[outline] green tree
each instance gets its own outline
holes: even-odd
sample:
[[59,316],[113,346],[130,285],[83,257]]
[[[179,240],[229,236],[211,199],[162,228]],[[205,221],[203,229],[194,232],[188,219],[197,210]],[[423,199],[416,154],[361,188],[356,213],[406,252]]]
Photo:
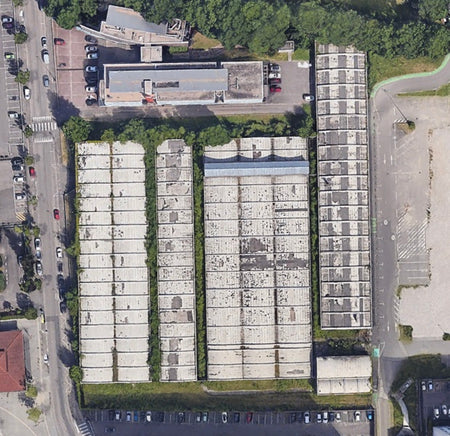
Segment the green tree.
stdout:
[[74,365],[73,367],[72,365],[69,371],[70,378],[76,383],[81,383],[82,379],[82,369],[78,366]]
[[115,134],[113,129],[106,129],[102,134],[100,140],[101,138],[101,141],[111,144],[115,141]]
[[6,288],[6,279],[4,274],[1,270],[0,273],[0,292],[5,290]]
[[16,44],[22,44],[26,42],[28,38],[28,34],[24,32],[19,32],[14,35],[14,40]]
[[81,9],[78,0],[73,0],[70,2],[61,9],[56,18],[58,25],[65,29],[71,29],[77,25],[80,20]]
[[36,308],[32,307],[26,310],[24,314],[25,318],[29,320],[32,320],[37,318],[37,312]]
[[80,117],[73,116],[63,125],[62,129],[66,137],[71,144],[86,141],[93,129],[92,125],[87,121]]
[[97,1],[95,0],[82,0],[81,3],[81,12],[85,15],[89,17],[92,17],[96,15],[97,11]]
[[418,3],[418,13],[419,17],[425,21],[431,22],[436,21],[443,18],[447,15],[447,10],[448,0],[420,0]]
[[30,138],[33,134],[33,130],[32,130],[31,126],[27,125],[24,130],[24,135],[26,138]]
[[23,85],[27,84],[30,79],[30,76],[31,74],[29,70],[22,71],[24,70],[19,70],[15,79],[16,82]]

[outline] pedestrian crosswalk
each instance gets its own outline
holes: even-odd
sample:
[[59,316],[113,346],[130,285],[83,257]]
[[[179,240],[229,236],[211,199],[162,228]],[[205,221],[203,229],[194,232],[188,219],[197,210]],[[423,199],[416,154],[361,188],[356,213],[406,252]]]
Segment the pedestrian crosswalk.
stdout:
[[53,120],[54,119],[50,116],[46,116],[42,117],[33,117],[33,121],[31,125],[31,129],[35,132],[47,132],[58,129],[57,123]]
[[33,142],[36,143],[49,143],[54,141],[54,137],[52,136],[51,132],[37,132],[33,137]]
[[16,212],[16,217],[19,222],[23,222],[26,221],[26,217],[25,213],[20,212]]
[[79,423],[78,428],[80,432],[83,436],[92,436],[92,434],[91,430],[89,426],[86,422],[84,422],[80,424]]

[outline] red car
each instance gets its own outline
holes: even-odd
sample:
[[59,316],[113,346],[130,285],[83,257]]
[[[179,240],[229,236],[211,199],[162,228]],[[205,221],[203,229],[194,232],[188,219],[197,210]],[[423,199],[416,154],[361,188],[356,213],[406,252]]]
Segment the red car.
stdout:
[[54,218],[57,220],[61,219],[60,218],[60,214],[58,209],[54,209],[53,214],[54,214]]
[[282,90],[283,89],[279,86],[272,85],[274,86],[270,86],[270,92],[273,93],[281,92]]
[[247,423],[251,423],[252,422],[253,414],[252,412],[247,412],[246,417],[246,421]]
[[54,44],[57,45],[61,45],[61,46],[65,45],[65,43],[64,39],[60,38],[55,38],[54,40]]
[[36,173],[34,167],[29,167],[29,174],[31,177],[35,177]]

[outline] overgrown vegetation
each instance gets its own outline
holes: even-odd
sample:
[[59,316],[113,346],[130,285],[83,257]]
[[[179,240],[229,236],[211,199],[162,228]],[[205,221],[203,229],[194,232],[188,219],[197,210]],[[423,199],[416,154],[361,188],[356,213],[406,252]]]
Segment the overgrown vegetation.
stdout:
[[371,395],[317,396],[310,392],[290,392],[282,387],[271,393],[260,391],[253,393],[236,395],[218,394],[220,393],[209,394],[202,390],[202,382],[180,383],[158,383],[127,384],[87,384],[82,386],[84,397],[84,407],[105,409],[119,407],[145,410],[150,403],[155,410],[190,410],[194,411],[207,410],[247,410],[262,411],[267,410],[282,411],[289,410],[331,408],[335,409],[352,407],[366,408],[371,405]]
[[6,280],[6,278],[3,271],[0,271],[0,292],[5,290],[7,285]]
[[403,325],[399,324],[399,340],[403,342],[411,342],[413,338],[413,327],[409,325]]
[[442,339],[445,341],[449,341],[450,339],[450,334],[445,332],[444,331]]

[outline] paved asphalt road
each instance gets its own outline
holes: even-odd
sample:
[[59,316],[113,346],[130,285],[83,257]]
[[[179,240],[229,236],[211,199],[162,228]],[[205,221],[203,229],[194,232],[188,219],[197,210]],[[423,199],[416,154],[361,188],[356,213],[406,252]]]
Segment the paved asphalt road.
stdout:
[[[377,434],[385,436],[390,425],[389,405],[387,400],[389,389],[402,360],[409,355],[423,352],[439,353],[439,342],[417,343],[416,347],[407,351],[398,338],[396,327],[397,306],[398,302],[395,293],[397,286],[397,259],[395,238],[396,232],[396,198],[394,174],[397,170],[394,153],[395,147],[393,131],[393,123],[403,115],[396,106],[395,96],[399,93],[435,89],[450,81],[450,61],[440,72],[428,77],[411,78],[393,82],[381,87],[371,101],[371,142],[372,202],[372,217],[376,217],[376,232],[373,236],[374,272],[374,320],[373,343],[380,346],[381,354],[379,369],[379,379],[377,413]],[[408,114],[408,108],[404,108],[402,107],[405,117],[413,120],[417,114]]]
[[[31,190],[37,193],[38,203],[35,211],[31,211],[37,224],[41,230],[44,274],[42,292],[43,299],[42,304],[45,311],[46,327],[40,337],[41,357],[46,352],[50,358],[48,368],[42,361],[40,366],[43,386],[48,394],[46,401],[47,410],[44,416],[47,434],[53,436],[78,434],[69,406],[71,384],[68,377],[68,369],[60,362],[60,356],[64,354],[64,344],[68,342],[63,331],[68,328],[66,318],[60,314],[56,282],[57,270],[55,249],[62,244],[57,239],[59,232],[64,229],[63,194],[65,190],[66,170],[61,164],[59,133],[55,131],[45,134],[51,142],[36,142],[37,136],[33,136],[29,144],[30,154],[34,156],[37,176],[32,183]],[[39,11],[35,1],[27,1],[24,6],[24,22],[29,38],[26,44],[19,47],[20,56],[24,62],[24,68],[31,70],[31,79],[28,85],[31,90],[31,99],[27,101],[23,100],[23,110],[27,124],[40,117],[47,117],[51,115],[47,90],[55,91],[55,84],[53,80],[55,68],[53,53],[53,42],[51,22],[44,13]],[[41,58],[41,36],[47,36],[47,42],[51,63],[45,65]],[[46,73],[50,78],[50,88],[43,88],[42,77]],[[61,209],[61,221],[56,221],[53,217],[53,208]]]

